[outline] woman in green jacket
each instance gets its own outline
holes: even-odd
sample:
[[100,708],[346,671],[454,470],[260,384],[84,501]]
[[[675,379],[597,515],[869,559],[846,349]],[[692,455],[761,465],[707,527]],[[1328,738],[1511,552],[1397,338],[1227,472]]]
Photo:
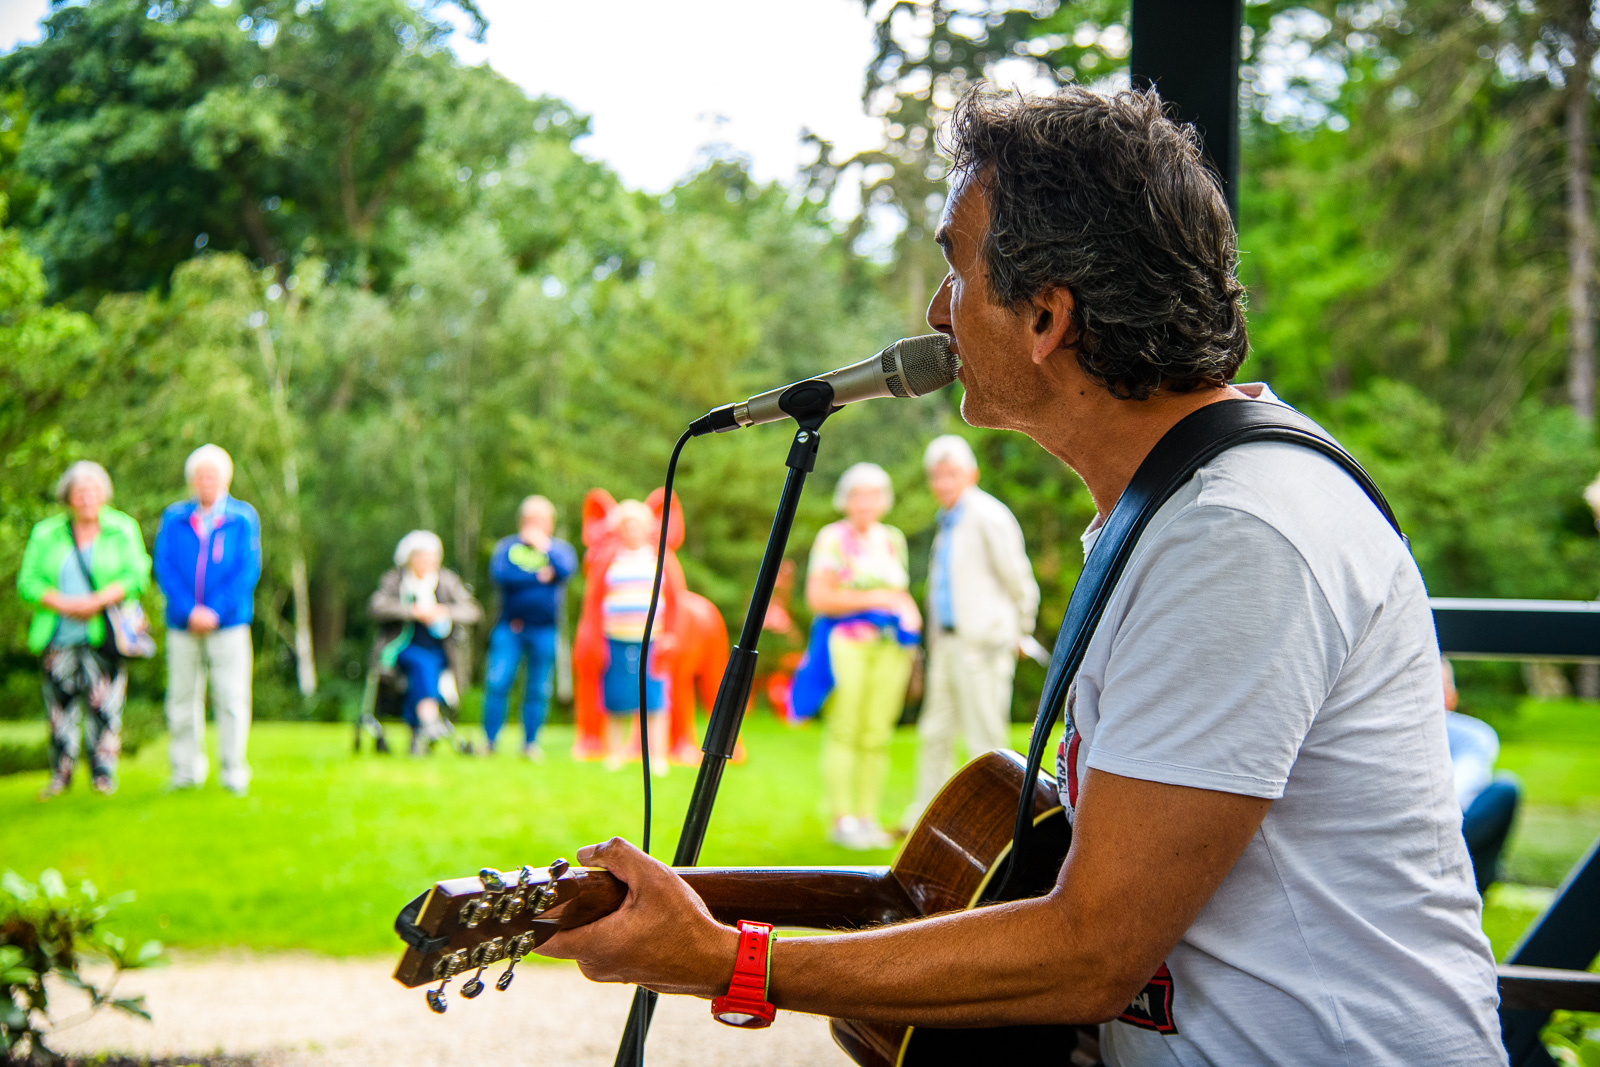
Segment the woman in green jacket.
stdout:
[[129,516],[105,505],[112,496],[111,480],[103,467],[88,460],[71,465],[56,485],[56,496],[67,509],[36,524],[24,551],[18,579],[19,594],[36,609],[29,628],[29,649],[42,656],[42,691],[50,716],[52,777],[40,794],[44,800],[65,790],[80,754],[79,722],[89,749],[94,789],[106,795],[113,794],[127,672],[107,632],[104,611],[108,606],[132,600],[149,585],[151,565],[138,524]]

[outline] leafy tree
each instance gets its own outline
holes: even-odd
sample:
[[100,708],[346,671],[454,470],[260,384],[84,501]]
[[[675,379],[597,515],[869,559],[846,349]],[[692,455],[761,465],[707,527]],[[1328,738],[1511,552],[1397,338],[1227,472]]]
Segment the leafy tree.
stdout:
[[[15,167],[42,190],[26,222],[58,293],[134,290],[165,282],[173,267],[201,246],[241,252],[288,275],[291,259],[309,251],[322,256],[365,281],[398,253],[385,243],[400,203],[412,213],[437,216],[460,200],[450,147],[474,148],[472,136],[455,136],[445,144],[428,144],[439,104],[494,91],[488,72],[461,71],[445,44],[451,28],[437,12],[442,0],[412,6],[403,0],[341,0],[338,4],[287,1],[219,5],[208,0],[174,0],[156,6],[138,0],[94,0],[83,5],[57,2],[41,42],[0,59],[0,84],[21,99],[9,112],[12,123],[27,119]],[[518,105],[529,122],[539,109],[501,92],[496,99]],[[515,121],[519,107],[497,112],[495,122]],[[476,14],[470,0],[454,5]]]

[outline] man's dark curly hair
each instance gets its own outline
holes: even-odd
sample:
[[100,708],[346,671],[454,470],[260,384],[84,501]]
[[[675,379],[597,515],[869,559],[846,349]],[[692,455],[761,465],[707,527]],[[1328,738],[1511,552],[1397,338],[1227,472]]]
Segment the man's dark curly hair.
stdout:
[[1072,86],[1046,96],[1003,95],[981,87],[962,98],[945,138],[955,174],[979,178],[990,196],[989,231],[981,250],[998,304],[1014,311],[1050,287],[1064,287],[1074,295],[1078,361],[1086,373],[1120,399],[1145,399],[1160,388],[1179,393],[1230,382],[1248,352],[1242,287],[1236,278],[1237,255],[1235,229],[1217,179],[1203,161],[1193,130],[1166,118],[1156,92],[1124,91],[1109,96]]

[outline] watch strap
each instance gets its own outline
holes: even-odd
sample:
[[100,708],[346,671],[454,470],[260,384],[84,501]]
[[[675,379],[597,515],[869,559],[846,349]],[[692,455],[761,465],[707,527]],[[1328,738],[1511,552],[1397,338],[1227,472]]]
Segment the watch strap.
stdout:
[[714,1018],[726,1024],[746,1028],[763,1028],[771,1024],[775,1016],[775,1008],[767,999],[771,956],[772,928],[770,924],[742,920],[738,924],[739,939],[734,968],[728,992],[712,1001],[711,1009]]

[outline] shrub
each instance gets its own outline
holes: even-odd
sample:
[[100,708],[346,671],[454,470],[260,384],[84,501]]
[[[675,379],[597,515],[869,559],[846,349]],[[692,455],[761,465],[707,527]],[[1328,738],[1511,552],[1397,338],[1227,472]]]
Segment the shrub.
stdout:
[[[88,995],[90,1013],[107,1006],[149,1020],[142,997],[116,998],[112,990],[123,971],[151,966],[161,958],[161,943],[151,941],[130,952],[122,938],[101,927],[104,920],[131,897],[130,893],[102,899],[87,879],[70,891],[58,871],[46,869],[34,885],[9,870],[0,876],[0,1050],[10,1062],[35,1064],[60,1062],[43,1041],[52,1029],[45,980],[52,976]],[[80,966],[91,957],[103,958],[112,964],[112,975],[98,986],[80,972]]]

